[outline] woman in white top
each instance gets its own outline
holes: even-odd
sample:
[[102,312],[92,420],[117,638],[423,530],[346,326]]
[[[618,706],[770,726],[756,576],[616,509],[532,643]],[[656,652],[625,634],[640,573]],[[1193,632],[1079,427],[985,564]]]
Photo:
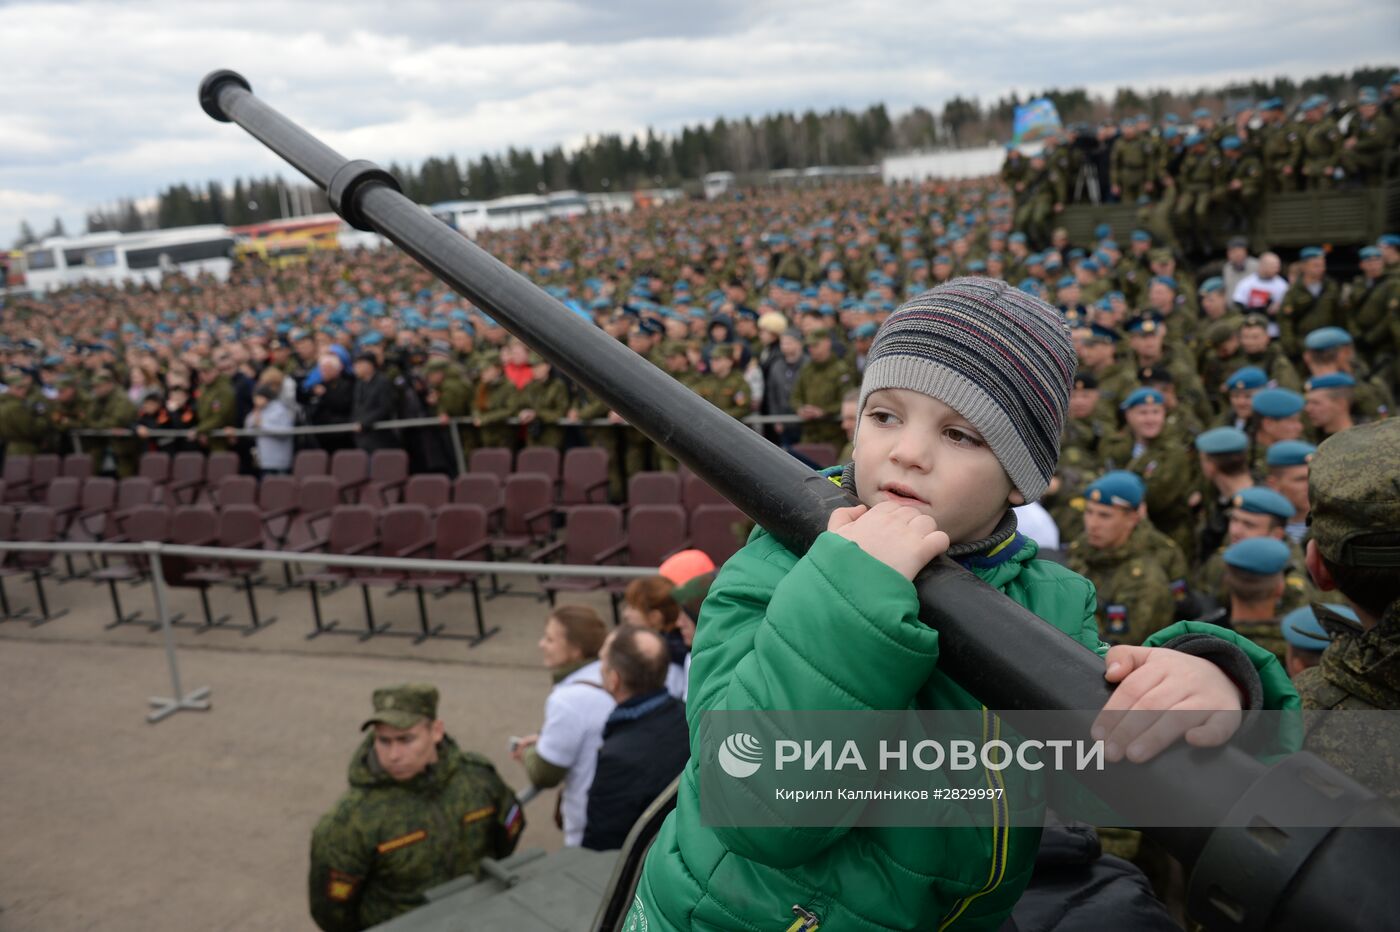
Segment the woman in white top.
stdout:
[[532,785],[543,789],[563,784],[555,819],[564,832],[565,846],[580,846],[585,826],[587,801],[603,736],[603,728],[616,703],[602,684],[598,654],[609,629],[593,609],[583,606],[557,606],[548,617],[539,644],[544,665],[551,671],[555,685],[546,700],[544,722],[539,733],[520,739],[511,754],[524,765]]

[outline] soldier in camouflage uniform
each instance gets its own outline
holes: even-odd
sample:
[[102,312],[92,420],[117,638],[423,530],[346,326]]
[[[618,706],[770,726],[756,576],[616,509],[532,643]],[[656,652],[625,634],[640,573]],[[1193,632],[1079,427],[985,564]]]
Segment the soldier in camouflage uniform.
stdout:
[[[1400,490],[1395,481],[1395,464],[1400,461],[1400,420],[1388,419],[1339,434],[1320,446],[1310,465],[1309,494],[1312,507],[1312,536],[1307,549],[1308,569],[1322,589],[1339,591],[1356,611],[1358,623],[1352,626],[1336,616],[1322,620],[1335,635],[1317,667],[1299,673],[1295,681],[1305,709],[1334,710],[1400,709],[1400,537]],[[1388,788],[1395,799],[1395,774],[1400,766],[1400,751],[1391,740],[1378,742],[1361,719],[1353,715],[1343,722],[1332,719],[1311,729],[1304,746],[1361,782]]]
[[1358,105],[1350,123],[1343,145],[1342,165],[1348,176],[1365,185],[1377,186],[1385,179],[1387,164],[1395,159],[1396,126],[1391,118],[1380,112],[1378,92],[1372,87],[1362,87],[1358,94]]
[[727,346],[721,344],[713,349],[710,359],[710,373],[697,381],[693,387],[699,395],[732,417],[741,418],[751,413],[749,385],[743,374],[735,370],[735,359]]
[[1076,373],[1060,444],[1060,456],[1050,490],[1042,498],[1042,503],[1054,519],[1061,532],[1061,539],[1066,542],[1076,539],[1083,534],[1084,490],[1093,476],[1099,472],[1098,448],[1101,441],[1113,431],[1114,423],[1101,411],[1098,381],[1091,372],[1083,371]]
[[1136,123],[1130,120],[1124,122],[1121,127],[1122,134],[1111,150],[1109,180],[1111,194],[1122,203],[1135,204],[1140,196],[1147,191],[1151,179],[1153,157],[1149,144],[1139,136]]
[[1284,575],[1292,555],[1287,544],[1270,536],[1244,539],[1223,551],[1225,589],[1228,593],[1229,627],[1272,653],[1284,664],[1286,658],[1285,644],[1280,626],[1279,603],[1286,586]]
[[195,427],[210,452],[221,452],[229,449],[229,441],[222,435],[226,427],[241,427],[237,422],[236,396],[231,377],[232,367],[226,355],[221,353],[215,360],[216,373],[206,368],[202,374],[206,378],[212,375],[212,380],[201,384],[197,390],[195,402]]
[[353,932],[377,925],[424,904],[426,890],[475,870],[484,857],[503,858],[514,850],[525,822],[519,802],[486,757],[459,749],[437,716],[438,690],[430,685],[408,684],[374,691],[374,715],[361,726],[373,730],[354,753],[349,768],[350,789],[318,823],[312,837],[308,886],[311,916],[324,932]]
[[522,406],[522,395],[505,375],[498,361],[491,360],[483,370],[476,391],[473,407],[473,419],[484,447],[502,447],[514,450],[518,435],[517,427],[506,422],[515,416]]
[[1140,478],[1129,472],[1112,471],[1090,485],[1086,491],[1084,536],[1070,544],[1067,566],[1093,583],[1098,597],[1096,612],[1101,638],[1111,644],[1139,645],[1150,635],[1171,623],[1173,611],[1169,582],[1163,570],[1149,553],[1137,549],[1130,543],[1133,530],[1142,519],[1141,508],[1146,489]]
[[1105,439],[1101,446],[1101,464],[1109,470],[1125,470],[1137,474],[1145,483],[1145,500],[1152,523],[1175,541],[1189,560],[1194,554],[1194,522],[1187,502],[1194,483],[1192,465],[1179,437],[1166,431],[1165,397],[1157,389],[1143,388],[1137,390],[1120,405],[1127,423],[1125,429]]
[[88,412],[88,400],[81,394],[79,382],[76,376],[68,373],[60,373],[53,378],[53,385],[58,390],[50,410],[50,428],[53,432],[51,443],[59,452],[67,452],[73,450],[71,431],[87,426]]
[[1201,133],[1194,133],[1186,139],[1188,151],[1182,162],[1177,181],[1177,198],[1173,208],[1172,227],[1191,252],[1206,254],[1211,250],[1210,225],[1211,208],[1223,190],[1226,171],[1225,162],[1221,155],[1210,147],[1209,139]]
[[[93,429],[130,431],[137,421],[137,409],[125,393],[117,389],[115,378],[108,370],[99,370],[92,377],[92,401],[87,417],[87,425]],[[101,470],[107,451],[111,451],[117,476],[123,478],[134,475],[138,464],[139,447],[135,439],[113,438],[101,438],[89,442],[84,448],[92,455],[97,468]]]
[[1250,236],[1256,228],[1265,179],[1263,165],[1258,156],[1248,151],[1238,136],[1231,135],[1224,138],[1220,145],[1226,160],[1223,189],[1219,194],[1219,201],[1226,219],[1227,233]]
[[1398,348],[1392,338],[1391,323],[1400,313],[1400,280],[1385,274],[1384,261],[1380,249],[1374,246],[1366,246],[1359,251],[1361,274],[1350,283],[1343,296],[1342,305],[1347,328],[1354,337],[1359,353],[1376,368],[1382,368],[1396,356]]
[[828,443],[838,451],[844,444],[846,439],[838,421],[842,399],[849,390],[858,386],[858,380],[849,361],[833,354],[831,332],[823,328],[812,331],[805,339],[810,358],[797,375],[790,398],[790,405],[804,421],[802,429],[802,443]]
[[568,388],[563,380],[551,376],[552,368],[548,362],[536,354],[530,354],[534,377],[522,392],[522,407],[520,417],[525,425],[527,446],[544,446],[562,450],[564,439],[564,430],[558,422],[566,417],[571,402]]
[[5,402],[0,408],[0,438],[6,441],[6,453],[14,455],[30,455],[48,450],[54,436],[51,425],[52,403],[37,386],[31,371],[14,367],[7,375],[8,392],[4,396]]
[[[473,392],[460,367],[447,357],[433,355],[426,364],[424,370],[427,393],[424,401],[434,413],[442,417],[453,418],[469,417],[472,412]],[[477,445],[477,430],[472,424],[461,423],[456,426],[462,443],[464,462]]]
[[1262,314],[1248,314],[1241,325],[1239,334],[1243,366],[1256,368],[1265,374],[1268,380],[1280,388],[1296,391],[1302,388],[1302,379],[1279,343],[1271,338],[1268,331],[1269,319]]
[[1298,169],[1302,158],[1302,135],[1296,123],[1288,121],[1282,100],[1278,98],[1273,98],[1261,104],[1260,115],[1267,122],[1261,133],[1262,138],[1260,154],[1263,160],[1266,183],[1269,192],[1274,193],[1288,192],[1297,190]]
[[1196,589],[1218,600],[1223,605],[1228,603],[1229,594],[1224,581],[1226,566],[1224,550],[1242,541],[1258,537],[1266,537],[1284,542],[1289,549],[1289,564],[1284,573],[1284,587],[1278,602],[1276,617],[1311,601],[1325,598],[1308,579],[1301,550],[1286,537],[1285,528],[1294,513],[1294,506],[1281,494],[1262,486],[1253,486],[1240,491],[1232,500],[1224,546],[1206,559],[1197,573]]
[[1301,171],[1307,190],[1330,190],[1338,184],[1343,150],[1343,138],[1335,120],[1327,114],[1330,102],[1319,94],[1302,103],[1305,120],[1305,128],[1303,134],[1303,155]]
[[1326,260],[1323,251],[1317,247],[1306,247],[1300,251],[1301,271],[1282,299],[1278,320],[1280,344],[1284,353],[1296,359],[1303,350],[1302,340],[1307,334],[1324,327],[1339,327],[1343,324],[1340,289],[1336,282],[1326,276]]

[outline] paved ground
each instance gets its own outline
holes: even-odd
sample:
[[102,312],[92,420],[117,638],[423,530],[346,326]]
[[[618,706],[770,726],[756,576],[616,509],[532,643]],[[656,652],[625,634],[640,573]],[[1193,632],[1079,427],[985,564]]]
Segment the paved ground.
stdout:
[[[443,692],[442,716],[459,743],[493,758],[508,783],[524,786],[523,772],[506,754],[506,737],[536,731],[549,684],[534,647],[547,609],[532,598],[506,597],[487,602],[487,620],[502,630],[475,650],[460,641],[412,645],[407,639],[304,638],[311,625],[306,593],[259,590],[260,603],[280,620],[250,638],[231,631],[176,631],[184,688],[211,687],[214,708],[208,713],[183,712],[157,725],[145,724],[147,696],[171,694],[161,636],[138,627],[103,630],[113,615],[106,592],[84,581],[50,585],[52,606],[71,613],[37,629],[15,621],[0,623],[0,744],[6,753],[0,794],[0,932],[71,930],[312,930],[304,891],[310,828],[345,787],[345,770],[374,686],[401,681],[434,681]],[[558,848],[551,792],[532,802],[522,847]],[[435,618],[465,632],[473,627],[470,597],[453,596],[430,605]],[[417,625],[412,597],[375,594],[376,611],[403,630]],[[351,588],[328,597],[329,615],[350,626],[361,625],[360,591]],[[215,607],[246,621],[242,595],[224,589],[213,594]],[[150,588],[122,588],[123,608],[151,613]],[[194,591],[175,591],[173,609],[198,617],[200,604]],[[6,579],[13,605],[34,605],[32,586]],[[584,600],[606,613],[606,598]]]

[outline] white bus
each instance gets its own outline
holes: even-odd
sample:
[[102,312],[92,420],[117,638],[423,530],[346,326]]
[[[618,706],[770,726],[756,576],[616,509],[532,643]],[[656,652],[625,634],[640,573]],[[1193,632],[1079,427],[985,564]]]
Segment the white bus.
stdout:
[[101,284],[123,285],[134,282],[158,285],[166,274],[181,273],[191,278],[208,273],[221,282],[227,281],[233,264],[235,237],[228,227],[220,225],[204,225],[129,234],[112,244],[94,249],[87,254],[81,279]]
[[726,171],[708,172],[702,179],[704,195],[707,200],[713,200],[725,194],[735,186],[737,176],[732,172]]
[[576,191],[563,191],[542,195],[512,195],[488,201],[450,201],[434,204],[428,209],[432,215],[464,235],[473,238],[483,230],[500,230],[523,229],[548,219],[576,216],[587,213],[589,209],[589,197]]
[[26,288],[35,293],[40,294],[76,284],[84,278],[87,257],[92,251],[112,246],[122,238],[123,234],[116,232],[103,232],[70,237],[49,237],[26,250]]

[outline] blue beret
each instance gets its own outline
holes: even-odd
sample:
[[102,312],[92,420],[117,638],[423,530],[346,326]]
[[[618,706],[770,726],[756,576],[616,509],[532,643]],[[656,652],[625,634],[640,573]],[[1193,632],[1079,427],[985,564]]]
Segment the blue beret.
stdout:
[[1162,322],[1160,318],[1151,314],[1138,317],[1129,322],[1126,329],[1131,333],[1141,333],[1150,334],[1158,332],[1161,328]]
[[1050,255],[1044,259],[1044,266],[1047,271],[1063,267],[1061,261],[1056,255]]
[[1067,260],[1083,259],[1086,255],[1085,251],[1081,248],[1075,247],[1069,250],[1066,254]]
[[801,288],[800,296],[804,298],[816,298],[819,294],[819,290],[814,287]]
[[1168,112],[1163,118],[1165,123],[1170,124],[1176,124],[1180,122],[1180,116],[1173,112]]
[[858,339],[868,339],[874,337],[878,328],[876,324],[872,322],[867,322],[856,327],[851,333],[852,337]]
[[1387,87],[1400,84],[1400,72],[1396,72],[1387,80],[1386,85]]
[[1222,150],[1228,151],[1239,150],[1242,146],[1242,141],[1236,136],[1230,135],[1221,140],[1221,146]]
[[1328,106],[1330,102],[1326,96],[1321,94],[1316,94],[1304,101],[1301,107],[1304,111]]
[[1346,329],[1332,326],[1317,329],[1308,333],[1304,340],[1304,348],[1308,350],[1321,351],[1351,344],[1353,339]]
[[1257,393],[1251,401],[1255,413],[1265,417],[1276,418],[1284,418],[1294,416],[1302,410],[1304,403],[1302,396],[1290,390],[1279,388],[1268,388]]
[[1112,234],[1112,229],[1110,225],[1106,223],[1102,223],[1097,225],[1094,231],[1094,238],[1101,240],[1110,237]]
[[1081,267],[1088,271],[1095,272],[1099,270],[1101,266],[1098,260],[1094,258],[1088,258],[1083,261]]
[[1119,247],[1116,241],[1111,239],[1105,239],[1100,244],[1100,255],[1109,251],[1119,251]]
[[1226,564],[1232,567],[1261,575],[1269,575],[1281,573],[1288,564],[1290,554],[1288,546],[1281,541],[1268,537],[1256,537],[1241,541],[1231,546],[1224,551],[1223,557]]
[[1266,457],[1267,467],[1286,467],[1306,465],[1310,463],[1312,457],[1316,450],[1315,446],[1304,441],[1296,440],[1276,442],[1268,448]]
[[1206,108],[1202,107],[1193,111],[1192,116],[1192,120],[1207,119],[1212,117],[1211,112]]
[[1224,283],[1222,277],[1214,276],[1204,280],[1199,287],[1199,292],[1202,294],[1224,291]]
[[1286,521],[1294,515],[1295,509],[1291,502],[1278,492],[1263,486],[1252,486],[1242,490],[1234,496],[1232,503],[1233,507],[1252,513],[1270,515]]
[[1248,448],[1249,440],[1248,435],[1236,428],[1230,427],[1219,427],[1201,433],[1195,439],[1195,445],[1198,451],[1210,455],[1236,453],[1244,452]]
[[1045,262],[1043,256],[1039,253],[1032,253],[1026,257],[1025,262],[1026,266],[1041,265]]
[[1074,286],[1077,284],[1076,280],[1073,276],[1065,275],[1057,281],[1056,287],[1062,289]]
[[986,263],[981,260],[973,260],[968,263],[968,270],[975,272],[985,272],[987,268]]
[[1041,287],[1039,282],[1033,278],[1026,278],[1018,285],[1018,289],[1027,294],[1038,297],[1041,297]]
[[1152,283],[1164,285],[1175,290],[1178,288],[1178,283],[1174,277],[1166,275],[1158,275],[1152,277]]
[[1359,250],[1359,258],[1362,260],[1382,258],[1382,254],[1379,248],[1375,246],[1366,246]]
[[360,346],[370,346],[377,345],[383,342],[382,334],[376,331],[372,331],[364,335],[360,340]]
[[1226,384],[1227,391],[1256,389],[1265,387],[1268,383],[1268,376],[1262,369],[1252,366],[1246,366],[1237,370],[1227,377]]
[[1186,137],[1185,144],[1188,146],[1193,146],[1205,143],[1207,138],[1204,134],[1197,132],[1192,132]]
[[1309,391],[1316,389],[1347,388],[1356,386],[1356,379],[1348,373],[1336,372],[1313,377],[1305,383],[1305,389]]
[[1394,248],[1400,248],[1400,235],[1387,233],[1380,236],[1377,242],[1377,246],[1386,246]]
[[1272,97],[1261,102],[1258,109],[1262,111],[1276,110],[1280,110],[1284,108],[1284,104],[1281,98],[1277,97]]
[[1145,495],[1145,486],[1142,479],[1134,473],[1121,470],[1107,472],[1086,488],[1086,499],[1091,502],[1135,509],[1140,506]]
[[934,257],[934,265],[952,265],[952,257],[945,254],[941,254]]
[[1175,140],[1180,134],[1180,132],[1176,126],[1172,125],[1167,125],[1162,131],[1162,137],[1167,140]]
[[1019,243],[1026,243],[1027,239],[1026,234],[1019,232],[1012,232],[1008,238],[1008,242]]
[[1139,388],[1127,396],[1120,406],[1121,410],[1126,411],[1140,405],[1148,403],[1165,404],[1165,399],[1162,393],[1156,389],[1150,388]]
[[[1281,632],[1287,643],[1296,649],[1308,650],[1316,652],[1323,652],[1331,642],[1332,636],[1317,619],[1311,606],[1303,606],[1286,614],[1281,620]],[[1328,604],[1327,609],[1353,621],[1357,620],[1355,612],[1348,606],[1337,604]]]
[[1375,87],[1361,87],[1358,92],[1358,96],[1357,100],[1358,104],[1375,104],[1379,103],[1379,94]]
[[1306,260],[1325,257],[1322,249],[1318,247],[1305,247],[1299,253],[1300,259]]
[[1144,230],[1134,230],[1131,235],[1131,239],[1136,242],[1150,242],[1152,238],[1150,233]]

